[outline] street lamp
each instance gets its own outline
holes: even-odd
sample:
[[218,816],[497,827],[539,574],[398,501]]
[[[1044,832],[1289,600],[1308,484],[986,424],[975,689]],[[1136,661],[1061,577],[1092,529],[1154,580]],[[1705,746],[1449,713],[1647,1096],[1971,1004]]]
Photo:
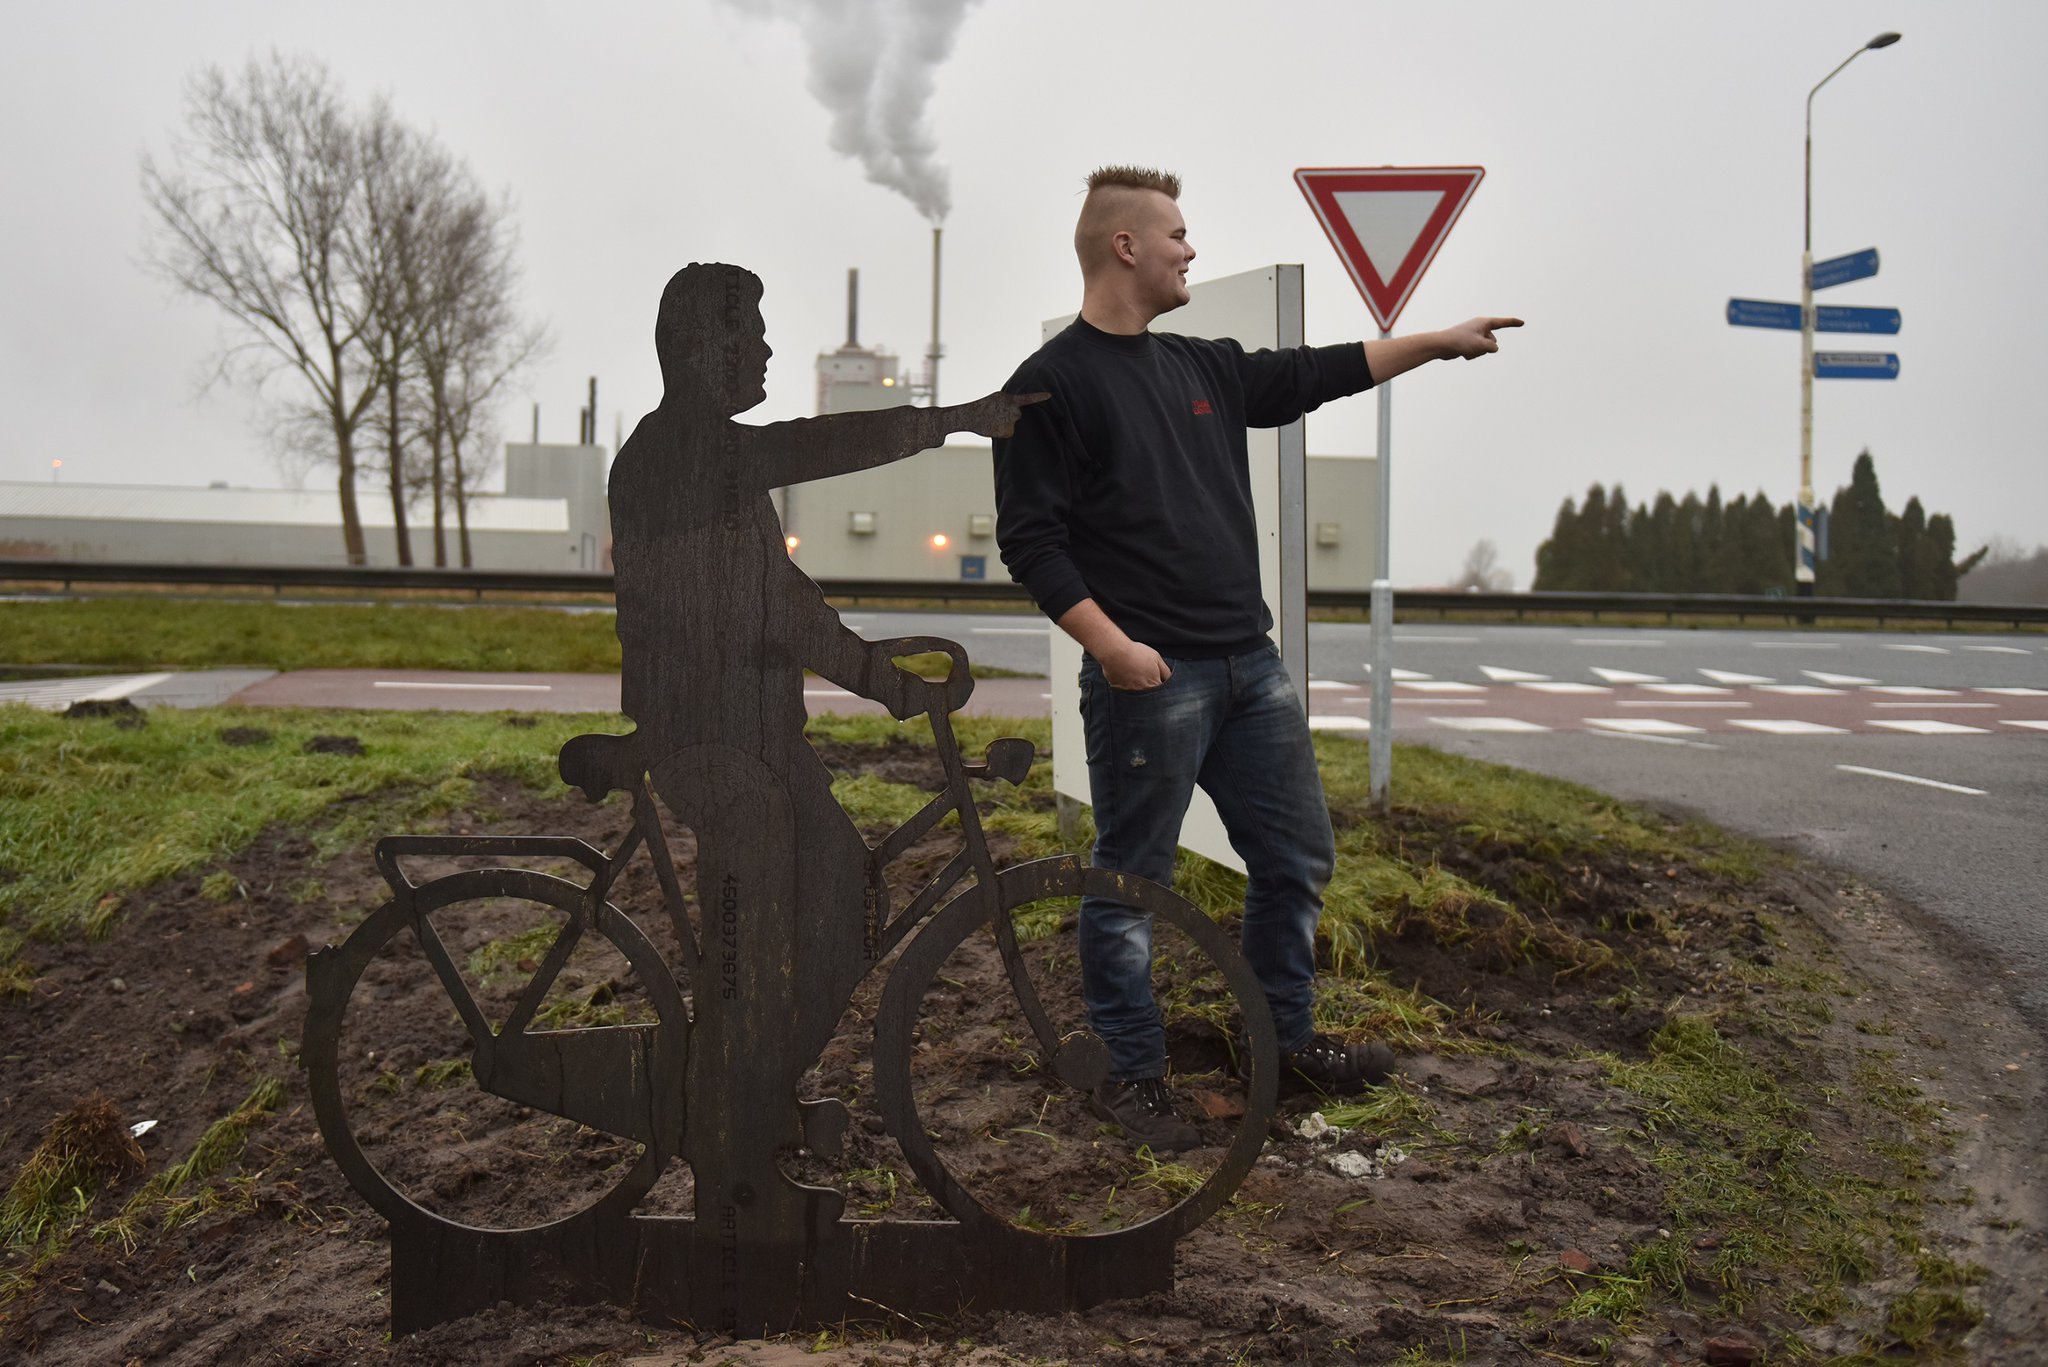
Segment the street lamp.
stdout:
[[1812,478],[1812,415],[1815,315],[1813,299],[1813,261],[1811,248],[1812,194],[1812,107],[1815,94],[1863,52],[1887,47],[1901,40],[1899,32],[1882,32],[1855,51],[1810,90],[1806,104],[1804,235],[1801,272],[1802,283],[1801,418],[1801,469],[1797,514],[1795,578],[1797,596],[1813,596],[1815,575],[1815,495]]

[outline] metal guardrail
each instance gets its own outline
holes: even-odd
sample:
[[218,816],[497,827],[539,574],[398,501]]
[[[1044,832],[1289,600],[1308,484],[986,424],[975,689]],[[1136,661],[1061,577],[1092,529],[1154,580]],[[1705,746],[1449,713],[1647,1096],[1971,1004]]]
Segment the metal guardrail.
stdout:
[[[1611,616],[1711,617],[1776,620],[1797,624],[1818,619],[1991,624],[2017,627],[2048,625],[2048,605],[1842,598],[1803,598],[1738,595],[1559,592],[1473,593],[1442,590],[1398,590],[1397,607],[1401,612],[1478,613],[1525,618],[1544,615]],[[470,594],[536,594],[608,597],[615,591],[611,574],[408,568],[156,564],[0,558],[0,583],[59,585],[58,592],[71,593],[80,584],[145,586],[192,585],[265,588],[278,595],[295,588],[329,588],[369,592],[401,590]],[[830,598],[962,602],[1022,602],[1027,598],[1020,586],[1004,581],[907,581],[864,579],[823,579],[818,584]],[[1370,610],[1368,590],[1310,590],[1309,607]]]

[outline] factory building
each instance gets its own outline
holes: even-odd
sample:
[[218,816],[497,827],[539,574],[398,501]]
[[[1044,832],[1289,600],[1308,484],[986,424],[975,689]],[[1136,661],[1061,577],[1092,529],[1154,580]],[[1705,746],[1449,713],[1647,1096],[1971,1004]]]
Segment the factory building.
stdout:
[[[345,566],[338,491],[137,485],[0,482],[0,557],[136,563]],[[470,499],[468,519],[474,567],[484,570],[609,571],[610,529],[605,493],[607,451],[596,445],[507,444],[505,493],[479,493]],[[378,568],[398,565],[395,525],[388,497],[367,486],[357,493],[369,565]],[[432,514],[423,508],[409,511],[409,537],[415,565],[432,565]],[[452,511],[446,529],[450,560],[459,559]]]

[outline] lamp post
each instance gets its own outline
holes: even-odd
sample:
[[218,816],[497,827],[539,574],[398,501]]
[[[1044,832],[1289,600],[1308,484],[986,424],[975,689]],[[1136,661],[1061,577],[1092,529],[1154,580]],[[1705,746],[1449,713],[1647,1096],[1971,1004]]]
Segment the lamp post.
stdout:
[[1815,538],[1815,495],[1812,476],[1812,426],[1815,311],[1813,300],[1813,260],[1811,247],[1812,195],[1812,104],[1816,93],[1864,51],[1885,48],[1899,41],[1902,34],[1884,31],[1856,50],[1809,91],[1806,104],[1804,230],[1801,272],[1802,285],[1801,306],[1801,468],[1797,512],[1795,575],[1797,596],[1808,597],[1814,594],[1816,549]]

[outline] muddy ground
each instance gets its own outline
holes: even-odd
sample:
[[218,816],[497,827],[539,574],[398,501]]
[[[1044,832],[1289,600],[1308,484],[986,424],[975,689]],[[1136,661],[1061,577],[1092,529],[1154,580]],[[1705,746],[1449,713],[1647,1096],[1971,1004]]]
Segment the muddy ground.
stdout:
[[[299,1065],[306,948],[342,938],[388,895],[362,844],[323,859],[308,833],[275,829],[213,870],[132,895],[104,943],[32,944],[33,994],[0,1006],[0,1173],[19,1169],[56,1115],[103,1095],[126,1124],[147,1121],[142,1168],[99,1197],[97,1218],[183,1157],[266,1076],[282,1082],[283,1102],[251,1118],[246,1149],[174,1228],[77,1238],[0,1317],[0,1358],[57,1364],[266,1362],[501,1363],[779,1361],[815,1351],[830,1361],[1683,1363],[1885,1348],[1883,1279],[1854,1287],[1839,1324],[1808,1325],[1763,1298],[1730,1304],[1707,1273],[1716,1241],[1702,1231],[1683,1297],[1661,1296],[1630,1326],[1558,1313],[1674,1222],[1640,1100],[1611,1086],[1595,1054],[1637,1059],[1673,1013],[1745,1005],[1776,991],[1753,970],[1830,973],[1839,1010],[1759,1043],[1805,1081],[1821,1166],[1867,1163],[1866,1136],[1828,1118],[1881,1032],[1885,1061],[1940,1109],[1939,1140],[1923,1158],[1934,1251],[1989,1272],[1971,1296],[1988,1317],[1958,1351],[1982,1363],[2044,1362],[2040,1047],[1999,999],[1999,966],[1961,961],[1905,908],[1843,876],[1782,868],[1747,886],[1617,857],[1548,870],[1558,898],[1545,921],[1613,959],[1567,969],[1482,926],[1454,937],[1417,920],[1376,947],[1378,970],[1450,1009],[1441,1048],[1403,1047],[1403,1098],[1383,1126],[1312,1136],[1320,1098],[1286,1096],[1262,1159],[1228,1208],[1181,1244],[1173,1292],[1060,1316],[961,1313],[748,1345],[591,1306],[506,1306],[393,1343],[388,1336],[386,1230],[325,1154]],[[616,1184],[638,1148],[478,1092],[466,1070],[467,1039],[409,934],[373,963],[349,1017],[341,1054],[354,1131],[386,1177],[433,1210],[473,1224],[529,1224],[582,1207]],[[985,939],[956,951],[927,1000],[913,1076],[941,1157],[987,1207],[1033,1227],[1082,1230],[1123,1225],[1165,1208],[1219,1159],[1212,1147],[1166,1167],[1133,1155],[1044,1074]],[[842,1157],[790,1156],[791,1172],[845,1191],[849,1214],[881,1219],[934,1216],[871,1107],[868,1032],[880,977],[863,986],[805,1091],[845,1099],[853,1117]],[[1237,1122],[1226,1004],[1188,946],[1168,940],[1163,974],[1178,1090],[1220,1144]],[[480,1003],[499,1019],[530,977],[551,933],[529,904],[503,902],[436,918]],[[488,782],[440,830],[570,834],[614,846],[625,810]],[[585,943],[539,1014],[560,1027],[650,1018],[628,955]],[[1407,850],[1512,898],[1527,898],[1533,866],[1479,837],[1401,816]],[[1037,920],[1059,928],[1026,947],[1034,975],[1061,1025],[1074,1024],[1072,916],[1050,907]],[[676,942],[644,859],[615,890],[654,950],[673,962]],[[919,782],[928,759],[898,749],[831,751],[835,769]],[[677,1164],[642,1202],[650,1212],[690,1210],[688,1170]],[[896,873],[897,900],[951,853],[938,835]],[[459,866],[426,861],[416,879]]]

